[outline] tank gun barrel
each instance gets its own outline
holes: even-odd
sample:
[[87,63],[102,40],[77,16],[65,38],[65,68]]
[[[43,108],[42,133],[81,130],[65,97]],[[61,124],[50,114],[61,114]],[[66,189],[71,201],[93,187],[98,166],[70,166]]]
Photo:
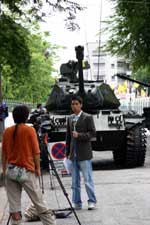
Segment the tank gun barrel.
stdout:
[[84,94],[85,90],[84,92],[84,87],[83,72],[83,67],[82,63],[84,58],[84,47],[82,46],[76,46],[75,49],[76,53],[76,57],[78,61],[79,76],[79,93]]
[[146,84],[145,82],[140,81],[130,78],[126,75],[122,74],[116,74],[116,76],[122,79],[126,80],[137,83],[138,84],[142,85],[146,87],[150,88],[150,84]]

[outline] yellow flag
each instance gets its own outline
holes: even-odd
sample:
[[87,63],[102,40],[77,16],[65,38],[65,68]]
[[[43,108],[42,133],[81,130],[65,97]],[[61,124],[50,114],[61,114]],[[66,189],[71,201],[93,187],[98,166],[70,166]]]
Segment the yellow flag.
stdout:
[[133,87],[135,88],[138,88],[139,86],[139,84],[137,83],[133,83]]
[[146,96],[146,92],[142,89],[141,90],[141,97],[145,97]]

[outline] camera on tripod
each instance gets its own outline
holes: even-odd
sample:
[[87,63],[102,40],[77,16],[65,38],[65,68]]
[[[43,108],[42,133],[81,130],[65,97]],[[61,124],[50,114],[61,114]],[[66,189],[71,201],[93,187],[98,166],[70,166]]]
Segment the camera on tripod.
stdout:
[[33,124],[33,128],[34,127],[36,131],[38,131],[41,124],[41,123],[47,119],[49,119],[49,114],[45,113],[46,112],[42,109],[43,110],[34,110],[30,115],[30,119],[29,117],[28,123],[29,123]]
[[[36,131],[39,143],[40,151],[41,165],[41,169],[46,171],[49,170],[49,161],[48,157],[47,148],[45,144],[44,143],[44,139],[43,141],[44,135],[47,131],[46,129],[45,131],[45,126],[47,127],[48,122],[49,124],[50,118],[50,117],[48,113],[47,113],[43,110],[34,110],[30,115],[30,119],[29,117],[28,123],[31,123],[35,129]],[[42,125],[43,124],[45,125]]]

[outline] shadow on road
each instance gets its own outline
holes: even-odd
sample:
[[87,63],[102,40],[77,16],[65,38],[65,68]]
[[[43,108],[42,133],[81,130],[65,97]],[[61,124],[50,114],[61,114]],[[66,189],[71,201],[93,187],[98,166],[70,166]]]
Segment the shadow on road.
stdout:
[[92,162],[93,170],[114,170],[125,169],[124,167],[120,166],[116,166],[113,160],[114,159],[100,159],[98,160],[93,160]]
[[5,185],[4,178],[3,174],[1,172],[0,175],[0,187],[3,187]]

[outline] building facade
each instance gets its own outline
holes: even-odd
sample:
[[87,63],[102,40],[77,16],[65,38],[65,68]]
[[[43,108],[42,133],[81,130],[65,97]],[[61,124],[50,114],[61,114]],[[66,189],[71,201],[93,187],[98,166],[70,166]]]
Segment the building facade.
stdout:
[[121,81],[117,76],[114,76],[115,74],[120,73],[124,73],[129,75],[130,71],[129,70],[129,62],[123,58],[115,56],[113,56],[109,53],[105,51],[99,51],[99,43],[97,42],[89,42],[88,44],[87,42],[86,51],[87,53],[85,57],[88,61],[90,65],[90,69],[85,71],[85,79],[92,80],[103,80],[104,82],[109,84],[115,87],[120,83],[122,83],[122,79]]

